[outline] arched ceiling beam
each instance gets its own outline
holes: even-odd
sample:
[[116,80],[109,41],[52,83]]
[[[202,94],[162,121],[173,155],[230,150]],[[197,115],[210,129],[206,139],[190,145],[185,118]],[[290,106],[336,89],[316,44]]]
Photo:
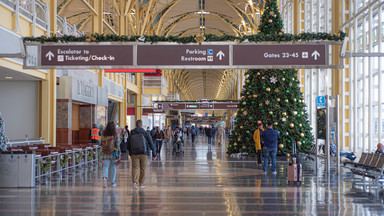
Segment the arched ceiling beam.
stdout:
[[[200,16],[195,13],[199,11],[193,11],[191,12],[185,13],[177,16],[175,17],[179,17],[177,19],[166,27],[162,33],[166,35],[167,36],[169,36],[170,33],[176,26],[177,25],[186,20],[193,18],[196,18],[194,17],[195,15],[197,19]],[[229,19],[233,19],[230,17],[226,16],[226,15],[215,12],[209,12],[211,13],[204,15],[208,18],[210,17],[220,21],[226,24],[238,35],[242,34],[241,33],[237,28],[236,24],[235,24]]]
[[169,6],[165,6],[167,7],[165,11],[162,12],[162,15],[157,24],[155,24],[154,27],[157,25],[157,28],[155,32],[156,35],[160,35],[160,29],[161,25],[160,24],[162,23],[163,19],[172,8],[173,7],[181,0],[175,0],[175,1],[170,3]]
[[65,0],[57,6],[57,14],[60,15],[69,4],[72,0]]

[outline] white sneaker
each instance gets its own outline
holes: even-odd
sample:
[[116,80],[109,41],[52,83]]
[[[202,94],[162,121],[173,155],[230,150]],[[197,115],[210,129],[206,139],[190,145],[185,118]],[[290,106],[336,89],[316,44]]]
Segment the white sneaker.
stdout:
[[133,183],[133,189],[137,190],[138,188],[138,187],[137,183]]
[[272,172],[272,174],[277,174],[276,170],[275,172]]
[[145,189],[147,187],[145,185],[141,185],[140,188],[141,189]]

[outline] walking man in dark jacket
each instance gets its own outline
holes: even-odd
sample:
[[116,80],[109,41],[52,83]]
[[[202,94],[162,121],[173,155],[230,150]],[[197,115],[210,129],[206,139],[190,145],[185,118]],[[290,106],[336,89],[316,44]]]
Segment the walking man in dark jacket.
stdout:
[[268,121],[267,126],[267,130],[265,130],[262,134],[262,139],[263,143],[266,148],[265,152],[264,165],[264,173],[266,173],[268,167],[269,157],[271,157],[272,163],[272,173],[276,175],[276,163],[277,147],[277,143],[279,135],[280,135],[278,131],[273,129],[273,123]]
[[[129,136],[128,145],[128,150],[130,155],[132,159],[132,176],[133,188],[136,189],[139,187],[143,189],[146,187],[144,183],[145,179],[145,173],[149,151],[147,151],[143,154],[133,154],[132,150],[132,146],[135,143],[131,143],[131,137],[137,134],[142,134],[146,140],[146,144],[149,145],[149,146],[152,151],[152,159],[156,161],[156,150],[153,144],[152,138],[150,136],[142,127],[143,127],[142,121],[138,120],[136,123],[136,128],[132,130],[131,131],[131,136]],[[147,149],[149,148],[144,148]]]
[[208,138],[208,144],[211,144],[211,141],[213,133],[211,126],[209,126],[206,130],[206,134]]
[[193,144],[195,142],[195,138],[197,134],[197,130],[196,130],[195,126],[192,126],[191,130],[192,142]]

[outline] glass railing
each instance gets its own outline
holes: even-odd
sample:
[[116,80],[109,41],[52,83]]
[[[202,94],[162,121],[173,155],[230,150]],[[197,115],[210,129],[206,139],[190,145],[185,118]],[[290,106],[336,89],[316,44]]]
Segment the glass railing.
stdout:
[[[14,9],[16,16],[22,15],[28,19],[32,22],[36,19],[36,23],[46,30],[48,30],[49,20],[49,9],[48,4],[40,0],[0,0],[0,2]],[[77,30],[75,25],[73,25],[66,21],[66,19],[59,16],[57,16],[58,34],[61,35],[66,35],[81,36],[85,33]],[[18,22],[18,16],[17,19],[17,24]]]
[[57,16],[57,26],[58,30],[57,30],[59,35],[65,35],[80,36],[84,35],[84,32],[82,32],[76,29],[76,26],[69,23],[66,19],[59,16]]

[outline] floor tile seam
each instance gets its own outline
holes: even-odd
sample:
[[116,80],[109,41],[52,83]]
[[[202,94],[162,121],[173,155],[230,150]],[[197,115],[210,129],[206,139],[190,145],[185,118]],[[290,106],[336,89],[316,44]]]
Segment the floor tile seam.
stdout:
[[[166,199],[216,199],[220,199],[224,197],[222,196],[172,196],[167,195]],[[265,196],[261,196],[262,195],[264,194],[262,193],[254,192],[256,193],[260,195],[260,196],[260,197],[238,196],[236,194],[236,198],[241,199],[254,199],[256,198],[261,199],[259,198],[266,199],[275,199],[276,197]],[[117,194],[114,196],[120,198],[124,198],[128,196],[133,196],[134,191],[131,192],[133,193],[125,194],[120,194],[122,195]],[[69,196],[72,198],[85,199],[89,199],[95,197],[93,196]],[[145,197],[150,199],[165,198],[161,195],[157,196],[151,196],[145,195]],[[62,195],[63,196],[57,195],[55,195],[55,198],[68,198],[68,196]],[[307,194],[302,195],[302,198],[313,196],[309,193]],[[359,197],[357,198],[349,198],[352,199],[370,199],[367,197]],[[17,196],[17,198],[28,198],[31,196]],[[292,197],[291,196],[285,197],[280,196],[276,195],[280,198],[290,198]],[[52,196],[50,196],[39,196],[42,198],[48,198]],[[7,198],[7,200],[2,201],[2,203],[10,200],[10,198]],[[296,196],[292,196],[293,198],[297,197],[299,195],[293,194]],[[252,192],[253,195],[255,193],[253,192]],[[309,196],[304,196],[307,195]]]
[[[165,206],[172,205],[181,205],[192,206],[197,205],[201,206],[222,205],[227,206],[227,203],[213,202],[171,202],[151,201],[145,200],[145,205],[160,205]],[[342,204],[326,203],[310,203],[294,202],[290,203],[284,202],[280,202],[277,204],[284,206],[339,206]],[[235,205],[248,206],[265,206],[276,205],[276,203],[261,202],[259,203],[239,203],[239,202]],[[77,201],[74,203],[69,202],[72,205],[82,205],[87,204],[102,205],[107,203],[101,200],[98,202],[93,201],[91,202],[81,202]],[[139,203],[132,202],[128,202],[125,200],[120,200],[122,201],[108,202],[119,206],[134,205]],[[23,201],[18,202],[14,201],[15,202],[5,202],[1,204],[6,204],[13,205],[11,204],[24,205],[29,205],[32,203]],[[382,204],[372,204],[368,203],[363,206],[378,207],[382,207]],[[55,204],[57,209],[57,205],[64,204],[68,204],[68,202],[60,201],[55,200],[54,204]],[[51,204],[54,202],[36,202],[35,204],[43,205],[47,204]],[[109,196],[103,198],[110,198]],[[274,199],[275,202],[275,198],[270,198]],[[140,199],[140,197],[137,198]],[[258,198],[261,199],[263,198]],[[269,200],[271,199],[266,199]],[[17,206],[20,207],[22,206]]]
[[[142,209],[134,210],[125,210],[127,209],[121,210],[90,210],[82,209],[70,210],[66,209],[66,210],[55,209],[54,213],[101,213],[105,212],[114,213],[154,213],[158,214],[165,213],[181,213],[210,214],[219,213],[223,214],[230,213],[234,213],[226,210],[168,210],[154,210],[148,209],[140,210]],[[275,214],[293,215],[302,214],[309,211],[283,211],[279,210],[275,211],[257,210],[251,211],[253,210],[238,210],[243,214],[251,213],[258,214]],[[23,210],[17,209],[19,210],[0,210],[0,212],[13,213],[18,212],[16,213],[25,212],[31,212],[30,209]],[[41,210],[34,210],[34,212],[43,213],[52,213],[54,210],[44,209],[45,210],[39,209]],[[316,211],[316,213],[321,213],[325,214],[330,212],[328,211]],[[335,211],[339,209],[335,209]]]
[[[158,188],[147,185],[146,191],[151,192],[168,192],[166,193],[175,192],[196,192],[203,193],[222,192],[245,193],[253,193],[257,192],[266,193],[270,192],[279,193],[292,193],[294,194],[298,192],[294,190],[287,190],[284,188],[273,188],[275,187],[266,188],[268,187],[255,189],[254,187],[232,188],[225,187],[217,188],[206,187],[203,189],[200,187],[193,187],[195,188],[190,187],[170,188],[158,187]],[[60,191],[73,192],[80,192],[78,191],[85,192],[102,192],[106,189],[99,187],[101,188],[96,188],[92,190],[78,190],[80,189],[72,190],[62,190]],[[131,191],[135,191],[130,186],[125,188],[117,189],[122,192]],[[322,191],[322,193],[329,194],[338,194],[338,191]],[[307,187],[309,189],[301,192],[306,192],[311,193],[313,192],[312,188]],[[41,192],[52,192],[52,190],[44,190]]]

